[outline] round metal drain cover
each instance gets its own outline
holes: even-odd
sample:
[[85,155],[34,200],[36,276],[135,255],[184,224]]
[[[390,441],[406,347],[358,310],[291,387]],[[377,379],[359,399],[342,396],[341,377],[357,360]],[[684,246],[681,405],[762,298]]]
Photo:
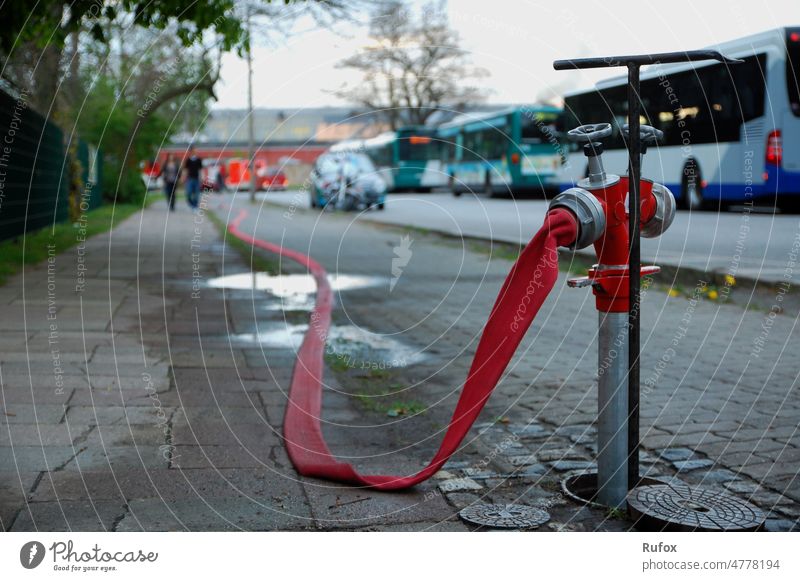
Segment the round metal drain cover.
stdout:
[[638,527],[649,530],[685,531],[757,531],[763,524],[766,518],[764,513],[756,507],[735,497],[707,489],[690,487],[682,484],[661,484],[637,487],[629,492],[627,499],[629,510]]
[[494,528],[513,529],[525,529],[538,527],[550,520],[550,515],[544,510],[534,507],[516,504],[495,505],[484,503],[475,503],[461,510],[459,514],[460,518],[472,524]]

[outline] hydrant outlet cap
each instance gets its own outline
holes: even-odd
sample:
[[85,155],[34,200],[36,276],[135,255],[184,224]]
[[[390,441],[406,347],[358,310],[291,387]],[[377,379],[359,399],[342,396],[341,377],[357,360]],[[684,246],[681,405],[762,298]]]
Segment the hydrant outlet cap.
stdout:
[[652,218],[646,223],[641,226],[641,236],[647,238],[654,238],[659,236],[669,228],[673,221],[675,216],[676,206],[674,195],[667,187],[655,182],[652,187],[652,192],[656,205],[656,209]]
[[605,230],[606,220],[602,205],[595,196],[583,188],[573,187],[557,195],[550,203],[549,209],[564,208],[570,211],[576,218],[578,225],[578,235],[574,243],[566,247],[572,250],[586,248],[598,240]]

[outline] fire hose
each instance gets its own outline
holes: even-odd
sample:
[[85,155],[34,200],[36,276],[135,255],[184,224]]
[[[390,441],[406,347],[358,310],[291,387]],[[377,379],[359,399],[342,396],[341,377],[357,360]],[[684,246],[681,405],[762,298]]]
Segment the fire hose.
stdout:
[[307,255],[251,236],[239,229],[248,212],[242,211],[227,228],[231,234],[252,245],[292,260],[305,267],[315,280],[317,288],[315,304],[310,319],[311,323],[298,351],[290,385],[283,432],[289,457],[299,474],[384,490],[393,490],[411,487],[429,478],[439,470],[456,451],[486,403],[558,277],[558,246],[571,246],[579,236],[579,226],[574,214],[567,209],[556,208],[549,211],[541,228],[526,246],[512,267],[499,292],[480,339],[469,371],[440,447],[434,457],[425,468],[410,476],[360,474],[353,466],[336,459],[325,442],[320,425],[325,341],[330,326],[333,304],[333,293],[324,267]]
[[[675,215],[675,196],[664,186],[641,177],[641,155],[664,136],[659,129],[640,123],[639,67],[648,64],[709,60],[732,64],[742,61],[728,58],[712,50],[555,61],[556,70],[625,66],[628,70],[628,124],[621,128],[628,148],[629,165],[626,177],[606,173],[602,164],[603,139],[613,134],[609,123],[584,124],[568,132],[569,139],[582,143],[587,162],[587,176],[552,200],[543,225],[515,261],[492,308],[451,419],[437,453],[427,466],[412,476],[362,475],[351,465],[337,460],[326,445],[321,428],[323,359],[325,340],[331,321],[333,295],[324,267],[306,255],[247,235],[238,228],[247,213],[243,210],[229,226],[229,232],[246,242],[295,261],[306,267],[317,283],[317,293],[310,326],[299,349],[292,377],[284,424],[287,452],[299,474],[385,490],[408,488],[434,475],[457,450],[485,405],[558,277],[558,246],[575,250],[594,245],[598,260],[586,276],[568,280],[569,287],[592,287],[599,316],[598,362],[610,355],[612,342],[619,341],[618,356],[610,359],[609,370],[598,366],[598,424],[596,500],[603,505],[622,509],[632,494],[640,515],[663,494],[643,487],[646,502],[634,494],[640,482],[639,457],[639,339],[640,277],[659,272],[658,266],[640,266],[640,237],[655,238],[668,229]],[[696,490],[688,492],[705,498],[706,491]],[[726,500],[723,518],[727,518],[730,500]],[[756,528],[764,521],[753,518]]]

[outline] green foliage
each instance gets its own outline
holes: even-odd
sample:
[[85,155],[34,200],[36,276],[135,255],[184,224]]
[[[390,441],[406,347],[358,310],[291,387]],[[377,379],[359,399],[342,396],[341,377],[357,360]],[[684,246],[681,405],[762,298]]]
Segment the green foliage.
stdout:
[[390,417],[407,416],[417,415],[426,411],[428,406],[418,401],[402,399],[387,401],[385,399],[395,394],[390,390],[385,390],[377,393],[364,391],[356,393],[355,397],[363,409],[374,412],[384,414]]
[[627,510],[621,508],[609,507],[607,511],[607,518],[611,519],[620,520],[626,520],[628,516]]
[[[13,86],[25,88],[32,96],[32,108],[54,119],[68,135],[77,132],[84,140],[100,147],[104,155],[103,188],[105,198],[118,202],[134,202],[142,200],[145,192],[138,165],[150,159],[178,132],[195,133],[203,122],[218,79],[222,53],[235,49],[241,54],[249,42],[243,22],[242,4],[231,0],[91,0],[0,0],[0,58],[6,62],[1,76]],[[248,11],[267,21],[287,15],[282,6],[290,1],[248,0]],[[322,0],[306,3],[310,15],[344,13],[341,0]]]
[[34,40],[42,45],[51,44],[62,45],[67,35],[82,27],[87,28],[95,39],[101,42],[108,41],[102,22],[115,20],[121,13],[131,14],[135,25],[162,30],[169,26],[175,26],[177,36],[186,47],[201,41],[205,32],[212,32],[219,37],[221,50],[242,49],[244,45],[244,33],[241,20],[234,14],[234,0],[38,0],[34,3],[27,0],[6,0],[0,4],[0,49],[8,53],[16,43]]
[[249,267],[251,271],[258,272],[264,272],[271,275],[281,274],[280,263],[272,254],[266,256],[257,251],[255,247],[228,233],[227,226],[225,222],[212,211],[206,211],[206,215],[217,228],[223,237],[224,244],[236,250]]
[[85,140],[97,145],[104,151],[103,192],[107,199],[123,203],[139,203],[145,194],[145,187],[137,171],[126,171],[124,166],[126,155],[131,159],[145,159],[151,156],[169,133],[169,121],[160,115],[152,115],[139,129],[131,146],[128,143],[131,126],[136,122],[136,103],[122,97],[116,88],[115,80],[107,76],[98,76],[88,90],[85,104],[76,112],[78,131]]

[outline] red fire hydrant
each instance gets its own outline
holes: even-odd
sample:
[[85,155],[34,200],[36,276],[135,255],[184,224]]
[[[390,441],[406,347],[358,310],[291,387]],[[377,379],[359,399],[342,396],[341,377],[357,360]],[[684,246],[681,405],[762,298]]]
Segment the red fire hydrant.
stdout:
[[[628,261],[629,237],[628,178],[606,173],[603,166],[601,140],[611,135],[611,124],[582,125],[568,132],[570,139],[584,144],[582,149],[588,160],[588,175],[574,187],[562,192],[551,201],[550,208],[566,208],[576,216],[579,227],[578,238],[570,249],[579,249],[594,245],[599,262],[589,270],[588,276],[568,280],[569,287],[592,286],[599,316],[598,365],[598,431],[597,454],[598,473],[597,500],[608,507],[624,508],[628,487],[628,392],[627,388],[629,283]],[[672,193],[664,186],[645,179],[640,179],[640,230],[643,237],[657,237],[669,227],[675,215],[675,202]],[[646,146],[656,143],[662,132],[642,124],[639,133],[644,153]],[[637,276],[643,276],[659,272],[658,266],[644,266]]]

